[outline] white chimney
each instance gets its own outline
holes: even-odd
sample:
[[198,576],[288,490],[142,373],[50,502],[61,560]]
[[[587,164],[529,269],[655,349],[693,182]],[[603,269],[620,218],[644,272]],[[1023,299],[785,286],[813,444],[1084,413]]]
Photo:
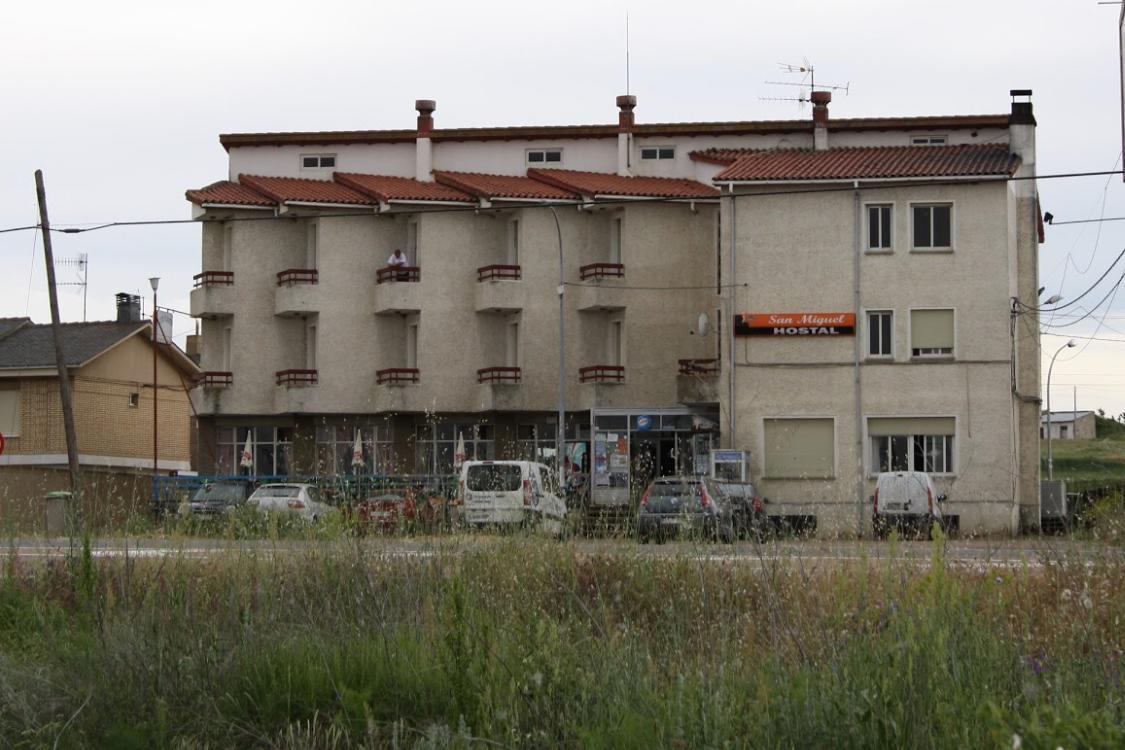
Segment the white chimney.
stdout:
[[809,98],[813,104],[814,144],[814,149],[819,151],[828,149],[828,105],[832,99],[831,91],[812,91]]
[[418,111],[416,145],[416,179],[420,181],[429,182],[433,181],[432,171],[433,167],[431,133],[434,127],[432,114],[436,108],[436,102],[432,100],[416,100],[415,106]]
[[621,95],[616,97],[616,103],[619,108],[618,149],[618,159],[617,174],[621,176],[631,176],[631,144],[634,125],[634,111],[637,101],[636,97],[632,95]]
[[[1016,176],[1025,177],[1033,177],[1036,173],[1036,121],[1031,100],[1032,89],[1014,89],[1009,92],[1012,97],[1011,112],[1009,119],[1009,146],[1011,151],[1022,160]],[[1036,192],[1034,179],[1013,182],[1018,197],[1034,196]],[[1016,101],[1017,97],[1027,99],[1024,101]]]

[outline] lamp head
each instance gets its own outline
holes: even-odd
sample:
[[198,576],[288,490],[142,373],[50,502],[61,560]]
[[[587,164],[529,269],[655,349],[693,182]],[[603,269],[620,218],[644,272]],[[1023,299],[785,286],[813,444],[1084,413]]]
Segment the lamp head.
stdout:
[[1048,298],[1043,304],[1048,305],[1055,304],[1063,300],[1063,296],[1056,294]]
[[1069,339],[1066,345],[1067,348],[1072,348],[1078,345],[1075,339]]
[[152,289],[155,293],[157,290],[159,285],[160,279],[159,277],[150,277],[149,280]]

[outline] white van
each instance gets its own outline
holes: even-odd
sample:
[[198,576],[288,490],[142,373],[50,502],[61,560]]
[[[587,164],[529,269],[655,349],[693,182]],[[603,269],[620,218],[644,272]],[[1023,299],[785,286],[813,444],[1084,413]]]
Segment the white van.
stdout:
[[540,528],[554,535],[562,535],[566,511],[565,501],[561,497],[557,487],[557,478],[547,466],[530,461],[467,461],[462,466],[459,487],[459,500],[462,506],[461,519],[470,526],[501,525],[517,525]]
[[875,494],[873,500],[873,525],[876,538],[882,536],[892,527],[920,531],[928,536],[934,522],[941,523],[943,516],[940,505],[946,500],[946,496],[938,494],[931,478],[927,473],[914,471],[882,472],[877,477]]

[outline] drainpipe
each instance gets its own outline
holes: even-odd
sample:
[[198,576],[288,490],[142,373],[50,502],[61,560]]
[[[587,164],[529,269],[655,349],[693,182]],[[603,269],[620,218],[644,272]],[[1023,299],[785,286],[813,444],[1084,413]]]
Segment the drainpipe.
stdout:
[[857,179],[853,182],[854,190],[853,273],[854,280],[853,293],[853,310],[857,317],[855,334],[853,338],[854,362],[855,434],[856,465],[857,535],[864,536],[864,517],[865,495],[862,410],[861,343],[858,318],[861,310],[861,225],[862,217],[859,184]]
[[728,319],[729,339],[729,401],[728,413],[730,433],[729,444],[730,449],[736,449],[736,374],[734,321],[737,314],[736,309],[736,224],[736,198],[734,194],[735,188],[733,182],[729,186],[730,194],[730,290],[729,294],[730,306],[730,311]]

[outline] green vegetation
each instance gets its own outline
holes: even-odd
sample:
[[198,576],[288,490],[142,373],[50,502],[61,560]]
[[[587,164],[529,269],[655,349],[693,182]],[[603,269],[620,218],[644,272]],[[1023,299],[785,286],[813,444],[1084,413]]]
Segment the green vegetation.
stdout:
[[[1125,485],[1125,439],[1098,438],[1094,440],[1052,440],[1054,462],[1054,475],[1056,479],[1068,480],[1068,488],[1072,491],[1096,487]],[[1047,444],[1044,439],[1041,444],[1042,470],[1045,479],[1047,471]]]
[[9,556],[0,579],[0,743],[16,747],[643,747],[1011,747],[1017,733],[1024,748],[1121,747],[1125,742],[1125,694],[1122,690],[1125,605],[1119,560],[999,572],[955,572],[944,563],[940,538],[928,570],[891,562],[813,568],[798,561],[732,566],[700,559],[688,545],[678,557],[581,557],[568,545],[515,536],[465,550],[439,546],[422,556],[387,558],[374,543],[325,542],[289,555],[254,552],[123,560],[92,557],[88,549],[57,565]]

